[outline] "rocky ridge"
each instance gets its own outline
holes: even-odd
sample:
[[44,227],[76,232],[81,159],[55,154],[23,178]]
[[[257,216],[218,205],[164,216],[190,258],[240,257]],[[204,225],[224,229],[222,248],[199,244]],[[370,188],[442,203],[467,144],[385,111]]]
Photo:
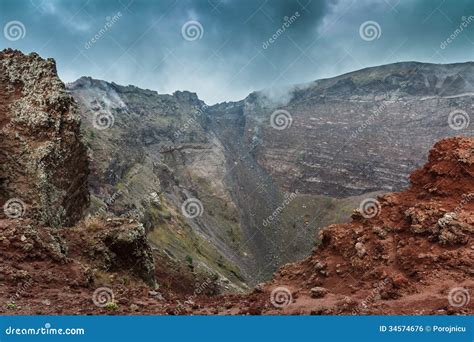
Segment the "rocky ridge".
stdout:
[[[78,220],[89,203],[88,180],[88,162],[86,150],[80,139],[80,120],[72,97],[67,93],[64,84],[57,78],[55,62],[51,59],[43,60],[36,54],[24,55],[17,51],[5,50],[0,55],[0,201],[2,205],[8,200],[15,200],[9,203],[14,216],[22,210],[26,216],[38,219],[45,224],[54,226],[71,225]],[[19,197],[23,202],[18,202]]]
[[335,78],[319,80],[308,84],[294,86],[284,90],[269,89],[253,93],[241,102],[218,105],[214,110],[222,115],[239,114],[243,123],[241,139],[246,146],[254,146],[253,153],[258,164],[285,190],[292,192],[325,194],[334,197],[345,197],[373,191],[399,191],[408,185],[408,174],[414,169],[422,165],[431,146],[440,139],[460,134],[472,136],[474,132],[469,117],[472,107],[474,64],[470,62],[444,65],[412,62],[404,62],[358,70]]

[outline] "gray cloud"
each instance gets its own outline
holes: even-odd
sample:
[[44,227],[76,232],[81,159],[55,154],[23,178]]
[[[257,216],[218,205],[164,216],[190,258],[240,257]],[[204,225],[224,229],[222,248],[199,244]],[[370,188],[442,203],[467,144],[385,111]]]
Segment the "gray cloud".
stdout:
[[[474,16],[474,2],[466,0],[450,1],[434,0],[358,0],[294,0],[182,0],[178,1],[114,0],[107,1],[25,0],[3,0],[0,4],[0,23],[2,28],[8,21],[19,20],[25,25],[27,32],[25,38],[17,41],[9,41],[0,37],[0,47],[18,48],[26,52],[34,51],[57,60],[60,76],[66,81],[72,81],[84,75],[124,84],[131,84],[165,93],[186,89],[195,92],[208,103],[241,99],[254,90],[307,82],[369,66],[408,60],[442,63],[459,62],[471,59],[474,39],[473,28],[469,24],[444,50],[440,46],[462,23],[462,17]],[[375,21],[380,25],[381,34],[378,40],[366,41],[360,38],[359,26],[366,21]],[[181,31],[183,24],[191,20],[199,21],[203,28],[202,38],[192,41],[184,40]],[[89,44],[94,37],[99,37],[96,42]],[[112,18],[120,12],[118,20]]]

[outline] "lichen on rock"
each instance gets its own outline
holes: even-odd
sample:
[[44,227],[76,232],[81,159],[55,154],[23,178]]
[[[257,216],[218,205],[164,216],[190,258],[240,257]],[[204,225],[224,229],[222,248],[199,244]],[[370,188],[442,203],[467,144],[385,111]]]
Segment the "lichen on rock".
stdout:
[[45,60],[34,53],[25,55],[18,51],[7,49],[0,53],[0,178],[0,204],[3,205],[9,198],[21,198],[26,205],[25,216],[40,220],[44,224],[55,227],[74,224],[81,216],[84,209],[89,204],[89,196],[87,186],[88,170],[88,161],[85,147],[80,138],[80,118],[77,113],[76,104],[57,75],[55,62],[51,59]]

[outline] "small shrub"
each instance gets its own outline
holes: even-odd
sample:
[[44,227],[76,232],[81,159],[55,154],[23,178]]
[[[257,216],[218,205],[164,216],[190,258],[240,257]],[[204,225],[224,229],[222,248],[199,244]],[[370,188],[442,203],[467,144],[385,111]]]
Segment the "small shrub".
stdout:
[[192,256],[188,255],[186,255],[185,260],[189,265],[193,265],[193,260]]
[[16,303],[12,302],[8,303],[7,303],[6,307],[8,308],[6,309],[10,309],[12,310],[17,308],[17,307]]
[[110,310],[116,310],[118,309],[118,305],[117,303],[112,301],[113,302],[108,302],[107,304],[106,302],[105,309]]

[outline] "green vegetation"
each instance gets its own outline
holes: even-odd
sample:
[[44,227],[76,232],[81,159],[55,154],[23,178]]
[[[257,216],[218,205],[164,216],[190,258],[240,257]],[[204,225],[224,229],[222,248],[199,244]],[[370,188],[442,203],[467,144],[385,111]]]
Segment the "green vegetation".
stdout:
[[193,265],[193,260],[192,256],[188,255],[186,255],[185,260],[189,265]]
[[[186,220],[182,217],[181,213],[174,210],[166,203],[165,197],[160,197],[163,209],[159,210],[151,206],[148,208],[148,212],[153,218],[154,225],[148,234],[149,241],[154,245],[172,252],[173,255],[179,260],[184,260],[188,266],[192,266],[191,271],[199,273],[201,271],[207,274],[207,268],[199,267],[200,263],[204,263],[213,268],[218,269],[227,277],[234,278],[242,282],[242,278],[237,267],[221,256],[219,252],[209,242],[202,238],[188,225]],[[164,213],[170,214],[166,222],[162,219]]]
[[107,302],[105,306],[104,307],[105,309],[113,311],[118,309],[118,304],[115,302]]
[[18,308],[17,307],[16,303],[12,302],[6,304],[7,309],[13,310]]

